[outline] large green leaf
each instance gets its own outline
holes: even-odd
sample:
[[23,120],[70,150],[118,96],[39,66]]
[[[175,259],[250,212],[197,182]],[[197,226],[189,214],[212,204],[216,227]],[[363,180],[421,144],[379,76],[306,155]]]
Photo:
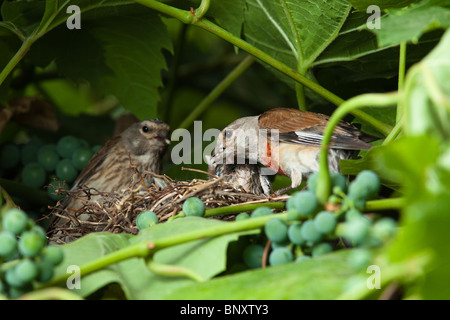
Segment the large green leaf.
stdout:
[[[81,266],[104,256],[109,253],[124,249],[133,244],[160,239],[203,228],[213,227],[226,222],[210,219],[191,217],[176,220],[172,222],[154,226],[150,229],[144,230],[135,237],[124,234],[95,233],[86,236],[72,243],[62,246],[65,256],[64,261],[56,268],[56,274],[64,274],[68,266],[73,265]],[[105,268],[85,276],[81,275],[81,289],[74,289],[76,293],[86,296],[111,283],[118,283],[128,299],[159,299],[169,294],[174,290],[193,283],[193,280],[183,277],[170,277],[155,274],[149,271],[143,258],[132,258],[111,265]],[[250,231],[241,233],[234,233],[212,238],[201,239],[177,245],[158,251],[153,258],[156,263],[165,264],[187,268],[199,274],[204,278],[208,279],[224,271],[226,267],[226,253],[229,242],[237,240],[239,236],[254,232]]]
[[304,74],[318,56],[331,42],[336,37],[348,14],[350,7],[346,2],[339,0],[327,1],[323,0],[317,1],[290,1],[280,0],[276,1],[262,0],[248,0],[247,4],[248,8],[245,14],[244,35],[247,41],[299,72]]
[[404,9],[396,9],[389,11],[389,14],[381,19],[381,28],[370,30],[377,35],[379,46],[397,45],[403,42],[410,42],[417,43],[421,35],[432,30],[440,28],[444,29],[450,27],[450,6],[447,0],[426,0]]
[[357,273],[349,265],[347,261],[349,250],[343,250],[299,263],[291,263],[286,265],[248,271],[218,278],[202,283],[193,284],[179,289],[164,299],[189,299],[200,300],[204,299],[223,300],[227,299],[238,300],[267,299],[271,300],[324,299],[334,299],[342,294],[349,278]]
[[[69,30],[63,26],[56,28],[35,44],[30,54],[34,61],[43,64],[48,63],[50,59],[55,59],[59,73],[77,81],[88,80],[104,94],[115,95],[123,106],[131,111],[140,118],[152,118],[157,116],[156,106],[159,100],[158,88],[162,85],[161,70],[166,68],[166,64],[162,49],[172,50],[172,46],[165,27],[157,13],[144,7],[134,5],[109,9],[103,8],[84,13],[81,30]],[[55,41],[59,46],[54,46]]]
[[374,5],[378,6],[382,10],[388,9],[391,8],[401,8],[415,2],[418,2],[420,0],[347,0],[348,2],[352,4],[352,6],[360,10],[365,12],[369,6]]

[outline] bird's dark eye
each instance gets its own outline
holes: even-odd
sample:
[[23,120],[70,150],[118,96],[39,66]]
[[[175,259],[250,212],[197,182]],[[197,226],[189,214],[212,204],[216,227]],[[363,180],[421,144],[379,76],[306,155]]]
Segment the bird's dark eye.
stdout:
[[147,126],[143,126],[142,129],[143,132],[146,133],[150,130],[149,129]]
[[225,135],[225,136],[227,139],[231,137],[232,137],[233,131],[231,130],[226,130]]

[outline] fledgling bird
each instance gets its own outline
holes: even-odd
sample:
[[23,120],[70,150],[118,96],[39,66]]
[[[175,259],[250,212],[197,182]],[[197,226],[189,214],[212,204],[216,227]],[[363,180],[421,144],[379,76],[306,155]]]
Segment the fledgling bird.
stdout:
[[[238,119],[222,130],[217,139],[217,143],[214,151],[216,155],[216,162],[221,163],[222,159],[226,158],[229,164],[233,158],[244,158],[253,163],[257,162],[271,169],[275,172],[291,178],[291,188],[295,188],[301,184],[303,178],[319,170],[319,163],[320,145],[323,138],[323,133],[330,117],[322,114],[286,108],[277,108],[268,111],[258,116],[251,116]],[[329,167],[331,172],[339,172],[339,160],[349,158],[353,150],[366,150],[372,147],[369,143],[379,138],[361,132],[354,126],[345,122],[341,121],[335,129],[331,139],[329,154]]]
[[227,164],[225,163],[219,164],[215,162],[216,158],[213,151],[212,157],[207,156],[208,172],[219,177],[224,176],[224,181],[231,185],[234,189],[257,195],[269,195],[271,191],[271,184],[267,176],[263,175],[259,164]]
[[[107,141],[99,151],[97,151],[76,179],[71,190],[73,191],[82,187],[93,188],[101,192],[118,192],[130,186],[140,178],[136,171],[140,173],[146,186],[150,186],[154,179],[150,174],[145,175],[143,171],[148,171],[160,174],[162,169],[162,159],[170,143],[169,136],[169,126],[165,123],[157,119],[151,119],[135,123],[130,126],[119,135]],[[56,210],[62,212],[67,209],[76,210],[81,208],[82,202],[78,199],[74,199],[69,197],[62,200]],[[59,218],[55,220],[55,224],[60,225],[64,222],[65,218]]]

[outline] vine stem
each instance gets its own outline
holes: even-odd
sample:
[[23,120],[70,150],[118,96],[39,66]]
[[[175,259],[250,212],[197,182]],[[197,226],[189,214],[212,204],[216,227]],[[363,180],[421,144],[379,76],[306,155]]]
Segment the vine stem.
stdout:
[[252,65],[254,61],[253,57],[249,55],[239,63],[239,65],[233,70],[212,90],[194,109],[185,119],[177,128],[182,128],[187,129],[207,108],[211,104],[241,75]]
[[[155,0],[133,0],[136,2],[179,20],[184,23],[194,25],[208,31],[247,52],[264,62],[301,84],[320,95],[327,100],[337,106],[341,105],[344,101],[343,99],[313,81],[302,75],[290,67],[248,43],[208,20],[204,18],[200,19],[196,19],[195,13],[175,8]],[[359,110],[355,110],[350,113],[371,125],[384,135],[388,135],[392,128],[371,116]]]
[[[144,258],[155,253],[157,251],[168,247],[187,242],[236,232],[247,231],[260,228],[269,220],[274,218],[274,214],[260,217],[232,222],[228,222],[214,226],[191,231],[176,235],[150,241],[145,241],[134,244],[122,249],[113,252],[80,266],[81,277],[89,274],[113,264],[135,257],[140,257]],[[64,273],[56,276],[51,280],[39,286],[38,288],[50,287],[65,282],[70,275]],[[279,213],[276,217],[287,221],[287,213]]]
[[380,94],[363,94],[350,99],[337,108],[330,118],[328,123],[324,131],[324,135],[321,146],[321,152],[319,158],[319,175],[316,193],[317,197],[322,204],[326,203],[331,191],[331,182],[328,164],[328,152],[332,134],[334,129],[343,118],[349,113],[359,108],[367,106],[376,107],[384,107],[394,105],[399,102],[399,95],[396,91],[392,93]]
[[[401,92],[403,91],[405,77],[406,63],[406,42],[402,42],[400,45],[399,61],[398,82],[398,91]],[[399,122],[400,119],[403,114],[403,106],[402,101],[398,101],[397,107],[396,122]]]

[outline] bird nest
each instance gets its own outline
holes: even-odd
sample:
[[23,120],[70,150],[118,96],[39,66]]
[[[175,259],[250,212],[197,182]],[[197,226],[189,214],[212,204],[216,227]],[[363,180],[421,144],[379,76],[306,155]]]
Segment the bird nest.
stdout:
[[[234,188],[220,177],[212,176],[208,173],[199,170],[189,169],[189,170],[202,172],[211,176],[211,179],[196,179],[189,181],[176,181],[164,175],[159,175],[148,172],[156,177],[165,181],[166,186],[162,188],[155,183],[146,188],[141,182],[123,192],[117,193],[101,192],[93,188],[83,187],[73,191],[65,190],[61,187],[57,189],[56,194],[63,194],[69,197],[76,199],[82,203],[79,209],[66,208],[64,212],[58,212],[58,205],[52,208],[52,215],[63,222],[50,227],[50,242],[62,244],[69,242],[93,232],[104,232],[137,234],[136,218],[139,213],[148,210],[152,211],[158,216],[160,224],[179,213],[182,209],[183,202],[190,197],[197,197],[204,202],[206,209],[209,209],[240,204],[262,203],[286,200],[286,196],[274,197],[243,192]],[[211,218],[226,220],[234,220],[236,214],[225,214],[221,216],[212,216]]]

